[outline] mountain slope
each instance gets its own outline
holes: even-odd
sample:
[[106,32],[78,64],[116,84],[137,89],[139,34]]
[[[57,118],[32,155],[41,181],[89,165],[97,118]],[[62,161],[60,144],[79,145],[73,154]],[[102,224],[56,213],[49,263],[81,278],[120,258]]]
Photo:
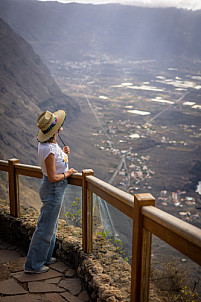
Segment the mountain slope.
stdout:
[[1,0],[0,5],[0,16],[14,28],[20,35],[24,37],[45,60],[77,60],[102,53],[110,55],[137,57],[160,59],[176,57],[182,57],[201,58],[201,50],[199,41],[201,37],[201,11],[190,11],[173,8],[142,8],[115,4],[101,5],[97,5],[72,3],[64,4],[56,2],[25,1],[23,0]]
[[38,116],[43,110],[48,109],[52,111],[62,108],[68,111],[68,121],[75,114],[79,112],[79,105],[72,99],[62,93],[51,76],[47,68],[39,57],[35,53],[30,45],[10,28],[4,21],[0,19],[0,101],[1,105],[0,110],[1,117],[0,122],[0,137],[1,143],[0,158],[6,158],[17,157],[22,162],[29,164],[37,163],[37,154],[36,150],[37,144],[36,137],[37,133],[36,120]]

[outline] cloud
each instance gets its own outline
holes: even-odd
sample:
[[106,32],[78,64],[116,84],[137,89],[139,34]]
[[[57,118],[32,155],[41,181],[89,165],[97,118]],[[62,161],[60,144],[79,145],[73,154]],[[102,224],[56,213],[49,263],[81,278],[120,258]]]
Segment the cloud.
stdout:
[[[199,0],[79,0],[56,0],[59,2],[65,3],[76,2],[83,3],[100,4],[115,3],[119,3],[127,5],[143,6],[148,7],[176,7],[180,8],[196,10],[201,9],[201,1]],[[38,0],[41,1],[48,1],[46,0]],[[54,0],[48,0],[51,1],[56,1]]]
[[123,0],[118,2],[120,2],[123,4],[127,4],[140,6],[157,7],[175,7],[194,10],[201,9],[201,1],[199,0]]

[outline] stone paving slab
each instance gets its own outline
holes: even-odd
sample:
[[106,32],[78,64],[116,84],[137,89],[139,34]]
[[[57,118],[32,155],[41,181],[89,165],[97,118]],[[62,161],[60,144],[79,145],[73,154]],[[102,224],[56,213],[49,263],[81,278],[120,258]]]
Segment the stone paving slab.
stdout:
[[[15,296],[17,295],[11,296],[0,297],[0,302],[37,302],[41,301],[42,302],[42,301],[38,299],[38,296],[30,294],[24,294],[26,295],[21,295]],[[55,302],[61,302],[56,300],[55,300]],[[43,301],[43,302],[45,301],[43,299]]]
[[66,302],[66,298],[65,300],[60,294],[56,293],[48,293],[44,295],[44,298],[48,300],[48,302]]
[[61,297],[62,296],[69,302],[83,302],[83,301],[79,299],[80,298],[74,296],[71,294],[67,292],[63,293],[61,293]]
[[15,259],[19,258],[20,256],[20,254],[13,250],[6,250],[8,249],[4,250],[0,249],[0,263],[2,263],[12,261]]
[[54,284],[49,284],[41,281],[39,282],[29,282],[28,284],[28,288],[30,293],[42,293],[55,292],[59,293],[60,292],[64,292],[65,290],[64,288],[58,287],[58,286]]
[[0,284],[0,293],[6,295],[13,295],[24,294],[28,292],[14,280],[13,279],[9,279],[7,280],[1,281]]
[[60,282],[61,278],[62,277],[56,277],[58,278],[48,279],[44,281],[45,283],[54,284],[58,284]]
[[0,281],[7,280],[5,279],[11,278],[11,273],[22,271],[24,270],[24,265],[25,259],[21,257],[12,261],[3,263],[0,263]]
[[60,261],[57,261],[57,262],[49,266],[50,268],[60,272],[62,273],[68,270],[69,268],[67,265]]
[[87,291],[83,290],[79,295],[78,298],[82,299],[81,300],[86,302],[89,301],[89,297]]
[[70,277],[68,278],[75,276],[76,273],[74,269],[68,269],[65,274],[65,277]]
[[68,290],[72,295],[76,295],[80,293],[81,291],[81,283],[80,279],[76,278],[72,278],[72,279],[61,280],[59,284],[59,286],[60,286]]
[[17,272],[24,271],[24,266],[26,258],[27,257],[21,257],[19,258],[18,258],[13,261],[9,262],[8,266],[10,270],[11,273],[15,273]]
[[62,276],[62,273],[58,272],[54,270],[50,269],[48,272],[40,274],[32,274],[21,272],[11,274],[11,276],[18,280],[20,282],[27,282],[43,280],[49,279]]

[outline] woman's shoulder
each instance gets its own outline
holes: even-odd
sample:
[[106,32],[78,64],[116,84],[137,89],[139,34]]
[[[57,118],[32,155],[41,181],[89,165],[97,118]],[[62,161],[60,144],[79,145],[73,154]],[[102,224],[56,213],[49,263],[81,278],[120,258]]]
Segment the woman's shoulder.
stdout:
[[57,148],[55,144],[51,143],[39,143],[38,148],[38,150],[43,152],[46,151],[46,152],[49,151],[54,153],[55,152]]
[[55,154],[59,153],[57,154],[59,154],[61,149],[57,143],[56,144],[54,143],[39,143],[38,150],[39,152],[43,152],[47,153],[47,152]]
[[49,149],[49,143],[39,143],[38,145],[38,149],[42,149],[41,150],[45,149]]

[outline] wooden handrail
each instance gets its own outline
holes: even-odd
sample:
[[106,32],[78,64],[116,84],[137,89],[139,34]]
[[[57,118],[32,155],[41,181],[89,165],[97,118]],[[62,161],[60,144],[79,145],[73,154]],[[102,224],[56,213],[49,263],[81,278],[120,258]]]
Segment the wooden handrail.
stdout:
[[16,174],[21,175],[37,178],[42,178],[42,174],[43,175],[41,171],[41,168],[36,166],[21,164],[20,165],[19,163],[15,165],[15,168]]
[[[28,165],[18,163],[14,165],[15,171],[16,174],[26,176],[37,178],[42,178],[42,174],[41,169],[39,166]],[[82,175],[81,173],[77,173],[69,177],[69,184],[75,185],[78,186],[82,186]],[[2,171],[9,172],[9,166],[8,161],[0,160],[0,170]]]
[[82,173],[75,173],[77,174],[72,175],[68,178],[69,184],[78,186],[82,186]]
[[200,229],[169,214],[159,209],[150,206],[150,207],[142,207],[143,221],[143,227],[184,254],[185,255],[200,265],[201,265],[201,229]]
[[94,193],[103,199],[122,212],[128,216],[128,217],[133,218],[133,211],[134,203],[133,196],[97,178],[93,176],[86,176],[87,184],[87,188]]
[[8,161],[0,160],[0,170],[3,171],[8,172],[9,170],[9,168]]
[[[133,219],[133,239],[131,285],[131,302],[148,302],[148,296],[151,249],[151,236],[154,234],[161,239],[169,244],[194,261],[201,265],[201,229],[193,226],[165,212],[154,207],[155,200],[151,194],[136,194],[132,196],[95,177],[92,170],[83,170],[82,174],[77,173],[69,177],[69,184],[78,186],[82,186],[83,226],[82,234],[83,236],[83,248],[86,253],[91,253],[93,246],[92,239],[93,219],[92,215],[93,193],[94,193],[128,216]],[[9,173],[9,187],[10,209],[10,214],[19,218],[20,212],[19,192],[18,179],[18,175],[21,175],[38,178],[42,178],[42,173],[40,167],[28,165],[20,164],[17,159],[12,159],[8,161],[0,160],[0,170]]]

